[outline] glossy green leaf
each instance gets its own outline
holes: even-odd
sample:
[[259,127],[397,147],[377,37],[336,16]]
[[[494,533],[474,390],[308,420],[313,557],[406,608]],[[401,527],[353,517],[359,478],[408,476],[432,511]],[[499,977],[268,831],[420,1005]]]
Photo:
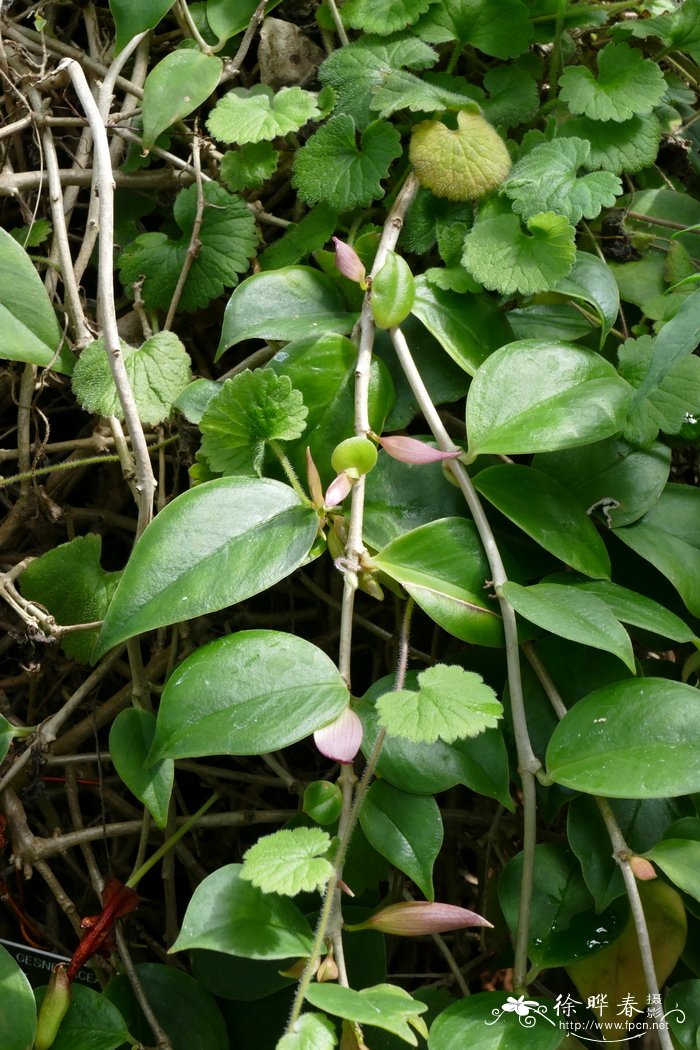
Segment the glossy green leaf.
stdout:
[[700,550],[700,491],[693,487],[677,484],[668,484],[656,503],[643,517],[632,525],[616,530],[616,536],[639,555],[657,568],[674,585],[692,614],[700,617],[700,560],[697,555]]
[[510,341],[513,337],[506,316],[489,297],[481,295],[463,295],[440,289],[421,276],[415,280],[415,299],[411,311],[425,326],[455,362],[470,375],[474,375],[481,364],[492,352]]
[[255,960],[211,950],[193,949],[189,953],[189,959],[194,977],[205,990],[218,997],[224,999],[252,1002],[269,996],[282,989],[289,987],[294,978],[282,976],[281,971],[293,965],[296,959],[282,960],[277,959],[263,960]]
[[[452,745],[439,740],[432,744],[414,743],[403,738],[389,736],[384,740],[377,767],[379,775],[395,787],[410,793],[425,795],[444,791],[460,783],[483,795],[497,799],[510,811],[514,807],[509,792],[508,760],[502,733],[499,728],[485,731],[476,738],[457,740]],[[380,727],[375,706],[378,697],[385,694],[393,685],[393,676],[377,681],[354,708],[363,722],[364,731],[362,750],[367,758],[371,752]],[[417,673],[409,672],[406,678],[405,688],[417,688]]]
[[664,1007],[668,1020],[669,1027],[675,1039],[682,1050],[697,1050],[700,1045],[700,980],[686,980],[675,984],[666,994],[664,1002]]
[[174,0],[143,0],[137,4],[130,0],[109,0],[109,5],[116,27],[116,38],[115,53],[119,53],[132,38],[140,33],[155,27],[173,5]]
[[[564,846],[558,843],[538,844],[535,849],[535,866],[528,957],[539,968],[566,965],[599,952],[621,935],[627,920],[628,912],[626,898],[600,914],[596,913],[593,900],[586,886],[576,857]],[[499,880],[498,895],[505,918],[512,932],[517,929],[520,889],[523,867],[523,854],[519,853],[506,864]]]
[[[327,484],[336,476],[330,462],[334,447],[353,433],[355,370],[358,350],[350,340],[338,334],[330,333],[296,342],[279,351],[268,366],[280,376],[284,376],[301,395],[308,410],[305,429],[300,439],[284,447],[300,477],[306,477],[306,447],[310,449],[323,483]],[[368,399],[368,412],[371,428],[380,433],[393,400],[393,384],[382,361],[374,360],[370,368]]]
[[433,866],[442,845],[443,837],[442,819],[437,804],[432,796],[420,796],[403,792],[382,780],[378,780],[370,787],[360,812],[360,822],[364,833],[371,845],[393,865],[409,877],[418,887],[428,900],[434,900],[433,877]]
[[616,619],[634,626],[680,643],[697,641],[695,634],[680,618],[649,597],[608,581],[573,581],[573,585],[600,598],[606,603]]
[[169,802],[174,782],[174,763],[169,759],[163,759],[151,765],[146,765],[146,760],[152,744],[156,729],[156,716],[144,709],[132,707],[119,713],[111,727],[109,737],[110,753],[116,772],[132,793],[146,806],[158,827],[164,829],[167,822]]
[[243,281],[233,294],[226,307],[217,359],[228,349],[246,339],[256,338],[289,341],[327,332],[349,332],[356,320],[356,315],[347,312],[342,294],[332,280],[319,271],[304,266],[292,266],[273,271],[255,274]]
[[[107,572],[101,566],[101,535],[89,534],[53,548],[30,563],[19,578],[23,597],[43,604],[59,625],[68,625],[98,621],[104,618],[121,576],[121,572]],[[61,644],[66,654],[84,663],[89,662],[92,649],[98,634],[97,628],[89,631],[70,632],[62,638]]]
[[173,407],[180,411],[190,423],[198,424],[210,400],[221,390],[222,386],[220,382],[201,378],[189,383],[173,403]]
[[4,1050],[27,1050],[32,1046],[36,1029],[36,1010],[33,992],[28,980],[15,960],[4,947],[0,944],[0,983],[2,1002],[0,1013],[0,1044]]
[[610,527],[627,525],[642,517],[657,501],[668,479],[671,460],[670,448],[660,443],[655,443],[647,450],[618,438],[612,438],[590,445],[537,455],[532,465],[559,481],[583,509],[589,513],[597,512]]
[[604,543],[583,509],[577,506],[566,489],[551,477],[532,467],[499,464],[479,472],[474,479],[474,485],[494,506],[542,546],[566,564],[590,576],[610,578],[610,562]]
[[292,901],[276,894],[266,894],[241,877],[242,864],[229,864],[220,868],[203,880],[196,889],[187,908],[179,936],[171,950],[177,952],[195,948],[202,948],[251,959],[279,959],[308,956],[312,945],[312,931],[306,919]]
[[8,753],[14,737],[16,728],[5,716],[0,715],[0,764],[4,761]]
[[304,995],[311,1004],[332,1014],[392,1032],[414,1047],[418,1042],[410,1024],[426,1035],[424,1023],[420,1023],[420,1015],[428,1009],[427,1005],[412,998],[404,989],[388,984],[383,984],[357,991],[329,983],[312,983]]
[[[50,1050],[116,1050],[129,1040],[130,1034],[124,1019],[115,1005],[106,996],[75,982],[72,987],[72,1000],[68,1011],[62,1021],[57,1036]],[[36,992],[37,1006],[41,1006],[46,990],[40,987]]]
[[534,304],[509,311],[507,316],[515,339],[536,339],[541,341],[555,339],[563,339],[569,342],[576,341],[590,334],[594,326],[593,322],[575,310],[571,304],[562,302],[550,303],[534,303]]
[[682,304],[673,319],[664,325],[654,342],[650,366],[643,381],[635,393],[635,403],[641,402],[663,379],[670,371],[676,363],[695,350],[700,339],[700,290],[692,293]]
[[593,255],[577,251],[573,269],[556,285],[554,291],[571,298],[591,305],[599,317],[601,329],[600,340],[601,347],[617,319],[620,298],[616,281],[610,269],[604,261]]
[[431,1027],[428,1044],[429,1050],[454,1050],[458,1047],[468,1046],[478,1050],[518,1050],[522,1046],[532,1050],[557,1050],[562,1044],[562,1032],[554,1010],[554,1001],[528,998],[520,1007],[520,1012],[516,1012],[517,998],[504,992],[481,992],[454,1002],[436,1018]]
[[488,358],[475,375],[467,400],[467,425],[471,459],[484,452],[511,454],[554,450],[601,440],[620,430],[626,417],[632,391],[628,384],[618,376],[613,366],[595,352],[567,343],[542,343],[535,340],[523,340],[501,348]]
[[[604,992],[606,996],[595,1015],[606,1023],[609,1037],[618,1042],[625,1039],[627,1018],[619,1005],[626,995],[639,1011],[647,1001],[647,986],[633,917],[631,915],[620,937],[598,954],[567,967],[568,972],[583,999]],[[680,895],[671,887],[659,880],[638,882],[658,985],[662,987],[679,959],[686,940],[686,915]]]
[[72,373],[75,359],[63,343],[63,333],[43,284],[27,253],[6,230],[0,228],[0,327],[2,331],[2,357],[45,367],[51,366],[54,370],[68,375]]
[[[615,899],[626,894],[620,867],[613,855],[604,822],[595,800],[590,795],[579,795],[570,802],[567,813],[567,835],[568,843],[580,862],[585,882],[595,901],[597,911],[601,912]],[[661,839],[669,826],[682,813],[687,811],[688,803],[682,799],[655,798],[638,800],[624,799],[611,799],[609,803],[627,845],[635,854],[642,854]]]
[[[192,977],[173,967],[160,964],[143,963],[136,966],[137,975],[147,1001],[172,1043],[173,1050],[229,1050],[229,1043],[221,1011],[211,996],[200,987]],[[126,975],[121,974],[112,980],[103,994],[115,1005],[124,1018],[133,1037],[147,1047],[153,1040],[152,1031],[138,1005]]]
[[[231,0],[206,0],[206,13],[207,21],[213,32],[218,36],[220,41],[225,41],[242,32],[246,29],[254,15],[258,4],[258,0]],[[282,0],[268,0],[265,11],[268,15]]]
[[206,55],[198,49],[187,48],[171,51],[149,72],[144,85],[143,106],[143,144],[146,151],[151,148],[160,134],[177,121],[189,115],[210,96],[218,84],[223,66],[221,59],[211,55]]
[[426,524],[394,540],[373,557],[373,564],[402,585],[424,611],[444,629],[462,640],[498,647],[502,641],[502,625],[497,603],[488,596],[485,586],[490,576],[490,570],[474,525],[466,519],[448,518]]
[[647,852],[645,856],[656,864],[674,884],[678,888],[700,901],[700,842],[684,839],[664,839]]
[[283,632],[255,630],[241,632],[214,640],[191,654],[170,677],[162,696],[158,713],[156,734],[149,760],[221,754],[256,754],[281,748],[302,739],[333,720],[348,704],[348,691],[334,663],[322,650],[304,639]]
[[654,798],[687,794],[700,790],[700,765],[697,758],[700,741],[700,693],[690,685],[659,678],[642,678],[615,683],[596,690],[573,706],[554,731],[547,750],[547,771],[552,780],[575,790],[617,798]]
[[519,615],[555,635],[615,654],[634,673],[635,661],[631,643],[628,635],[604,601],[594,595],[580,589],[554,583],[541,583],[526,588],[510,580],[502,588],[504,595]]
[[118,643],[137,634],[232,605],[262,591],[288,575],[305,561],[317,533],[317,518],[290,487],[269,479],[232,477],[210,481],[180,495],[162,511],[147,528],[134,549],[108,611],[93,659],[97,658]]

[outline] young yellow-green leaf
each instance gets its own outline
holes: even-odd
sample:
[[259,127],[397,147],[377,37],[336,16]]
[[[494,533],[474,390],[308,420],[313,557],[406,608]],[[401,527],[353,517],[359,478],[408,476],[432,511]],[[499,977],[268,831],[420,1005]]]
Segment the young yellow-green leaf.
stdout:
[[603,122],[584,117],[573,118],[558,127],[558,141],[563,137],[572,136],[589,142],[590,152],[582,166],[592,171],[601,168],[618,175],[623,172],[634,173],[654,163],[658,152],[661,135],[661,125],[651,112],[643,117],[636,115],[623,122]]
[[189,115],[210,96],[218,84],[222,69],[222,60],[212,55],[206,55],[197,49],[172,50],[151,70],[144,83],[143,108],[143,144],[146,150],[151,148],[160,134],[177,121]]
[[[122,342],[123,359],[141,421],[153,425],[160,423],[170,415],[174,401],[191,381],[190,359],[175,333],[163,331],[153,335],[137,350]],[[102,336],[84,349],[76,365],[72,379],[73,392],[84,409],[105,416],[115,415],[124,419],[122,408],[113,379]]]
[[618,44],[610,43],[598,55],[598,79],[584,66],[568,67],[559,79],[561,99],[574,114],[583,114],[593,120],[623,122],[636,114],[647,115],[660,102],[666,92],[666,85],[662,71],[656,62],[645,58],[642,53],[623,43]]
[[270,369],[253,371],[247,370],[226,381],[218,394],[209,401],[200,422],[202,437],[202,451],[210,466],[217,472],[228,475],[254,472],[261,475],[265,446],[268,441],[292,440],[300,437],[305,429],[308,411],[304,404],[301,392],[293,389],[288,376],[278,376]]
[[419,1016],[429,1008],[427,1004],[413,999],[404,989],[388,984],[381,984],[358,991],[331,983],[317,983],[310,984],[305,994],[306,999],[314,1006],[334,1015],[365,1025],[375,1026],[393,1033],[412,1046],[418,1046],[417,1039],[409,1024],[427,1038],[427,1029]]
[[496,4],[491,0],[438,0],[419,21],[414,31],[423,39],[435,43],[443,43],[453,39],[471,45],[488,55],[504,59],[516,57],[526,51],[532,34],[528,8],[521,0],[501,0]]
[[419,691],[401,690],[388,693],[378,699],[376,704],[380,723],[390,735],[403,737],[415,742],[432,743],[439,739],[449,743],[461,738],[477,736],[486,729],[495,727],[502,714],[502,706],[492,688],[484,683],[480,675],[457,666],[439,664],[418,675]]
[[223,142],[244,144],[270,140],[297,131],[310,120],[319,119],[321,115],[315,95],[297,86],[283,88],[276,93],[267,84],[257,84],[250,88],[236,88],[218,101],[207,121],[207,128],[213,136]]
[[333,1050],[337,1043],[337,1039],[333,1023],[322,1014],[308,1012],[301,1015],[294,1025],[293,1031],[282,1036],[277,1045],[275,1050]]
[[438,58],[437,53],[426,44],[412,36],[397,37],[390,40],[368,36],[332,52],[319,69],[319,78],[322,83],[333,88],[336,93],[336,113],[343,113],[352,117],[360,129],[366,128],[377,116],[371,111],[376,92],[380,89],[392,72],[406,68],[422,70],[434,65]]
[[333,117],[313,135],[295,155],[293,184],[302,199],[311,205],[323,201],[340,212],[368,205],[385,195],[380,182],[387,176],[391,162],[401,154],[400,133],[386,121],[376,121],[368,126],[362,134],[359,148],[356,139],[356,126],[352,117],[341,114]]
[[479,221],[472,229],[465,239],[462,263],[473,277],[486,288],[510,295],[515,293],[532,294],[551,289],[572,270],[576,253],[574,228],[563,216],[549,212],[532,216],[527,222],[528,233],[523,230],[516,215],[501,215]]
[[[677,361],[645,398],[633,406],[624,433],[627,439],[638,444],[647,445],[653,442],[660,430],[666,434],[678,434],[688,414],[696,414],[700,403],[700,359],[693,355]],[[618,350],[619,372],[634,388],[640,387],[649,369],[653,353],[654,340],[649,336],[642,336],[637,339],[628,339]]]
[[[109,572],[100,567],[101,535],[89,534],[53,548],[31,562],[19,578],[23,598],[43,604],[59,625],[70,625],[101,620],[105,615],[122,574],[118,571]],[[61,644],[66,654],[82,663],[88,663],[99,628],[93,630],[70,632],[62,637]]]
[[347,0],[342,7],[342,20],[349,27],[384,36],[389,35],[414,23],[420,15],[426,12],[434,0]]
[[[254,217],[244,202],[213,182],[204,184],[205,209],[199,236],[200,248],[190,270],[180,301],[179,309],[184,312],[202,308],[223,292],[224,288],[235,286],[256,250],[258,238]],[[180,193],[174,205],[174,218],[183,235],[177,240],[169,239],[164,232],[149,232],[139,236],[119,255],[118,266],[121,280],[124,285],[144,279],[141,292],[145,305],[150,309],[168,309],[188,251],[197,207],[197,188],[193,185]]]
[[232,191],[242,191],[258,187],[273,175],[276,170],[279,154],[272,146],[270,142],[263,142],[245,144],[240,150],[230,150],[225,153],[220,163],[220,173],[221,177]]
[[461,109],[457,116],[458,129],[454,132],[439,121],[422,122],[413,129],[409,151],[410,159],[421,185],[431,190],[435,195],[458,201],[477,199],[486,195],[501,184],[510,170],[511,160],[505,144],[493,127],[480,114]]
[[331,843],[331,837],[319,828],[298,827],[291,829],[284,829],[262,837],[244,853],[241,877],[266,893],[275,893],[292,897],[301,892],[322,891],[332,874],[333,867],[327,856]]
[[582,139],[566,138],[539,145],[525,155],[514,167],[502,188],[504,193],[513,201],[513,210],[525,219],[542,212],[553,212],[568,219],[573,227],[583,218],[595,218],[604,206],[611,207],[622,190],[622,183],[618,177],[607,171],[592,172],[579,177],[578,170],[584,165],[590,150],[589,144]]

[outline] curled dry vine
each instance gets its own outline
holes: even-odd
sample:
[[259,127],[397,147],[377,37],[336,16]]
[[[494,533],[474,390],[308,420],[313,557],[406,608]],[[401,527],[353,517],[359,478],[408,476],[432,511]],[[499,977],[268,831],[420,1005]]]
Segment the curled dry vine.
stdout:
[[0,919],[0,1045],[4,1050],[157,1047],[163,1050],[387,1050],[405,1043],[443,1050],[500,1046],[547,1050],[610,1040],[666,1050],[694,1045],[700,1022],[697,940],[700,893],[699,503],[700,331],[697,83],[700,0],[579,0],[309,0],[87,0],[83,3],[0,3],[0,395],[3,413],[0,548],[3,677],[0,681],[0,848],[5,850]]

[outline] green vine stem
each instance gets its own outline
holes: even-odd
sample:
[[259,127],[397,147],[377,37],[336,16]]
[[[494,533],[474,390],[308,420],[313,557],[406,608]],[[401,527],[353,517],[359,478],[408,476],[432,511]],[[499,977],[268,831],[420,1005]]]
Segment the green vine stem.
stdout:
[[[541,764],[535,755],[530,741],[525,712],[520,669],[519,650],[515,612],[501,592],[507,577],[498,546],[480,500],[463,465],[454,459],[447,464],[460,488],[471,513],[485,551],[492,574],[492,583],[499,601],[505,637],[507,667],[514,731],[523,798],[523,869],[515,950],[514,985],[516,991],[523,991],[526,986],[529,920],[534,877],[534,854],[536,842],[536,808],[535,777],[541,769]],[[417,402],[440,448],[444,451],[463,451],[453,443],[442,422],[414,361],[403,333],[398,328],[389,330],[395,351]]]
[[220,797],[218,792],[214,792],[199,809],[180,825],[177,829],[129,878],[125,884],[129,889],[135,889],[139,882],[189,831]]

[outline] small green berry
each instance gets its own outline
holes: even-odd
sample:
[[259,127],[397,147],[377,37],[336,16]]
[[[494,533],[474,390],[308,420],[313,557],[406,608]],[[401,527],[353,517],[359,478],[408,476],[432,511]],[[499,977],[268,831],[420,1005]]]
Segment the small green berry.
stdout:
[[303,809],[306,814],[319,824],[324,825],[331,824],[337,820],[342,807],[342,793],[338,785],[321,779],[310,784],[305,789],[303,800]]
[[358,436],[346,439],[338,444],[332,453],[331,462],[333,468],[338,474],[345,473],[351,478],[356,479],[372,470],[376,464],[378,455],[376,445],[366,437]]

